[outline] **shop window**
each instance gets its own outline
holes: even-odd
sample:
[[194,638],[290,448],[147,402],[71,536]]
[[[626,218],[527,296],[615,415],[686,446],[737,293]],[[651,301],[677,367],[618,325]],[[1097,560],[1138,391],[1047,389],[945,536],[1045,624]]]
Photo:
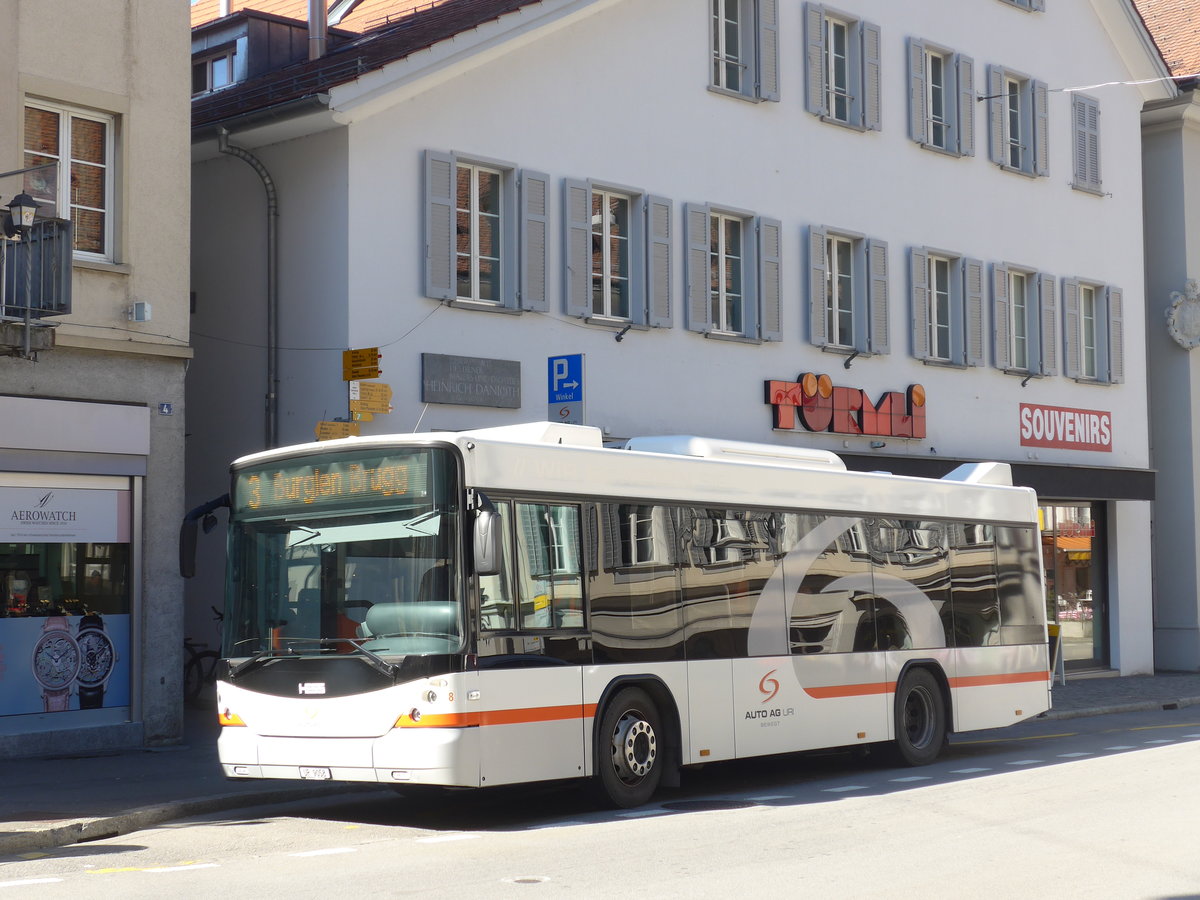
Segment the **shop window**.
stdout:
[[1048,622],[1059,624],[1063,658],[1067,668],[1088,668],[1108,665],[1106,582],[1104,576],[1104,506],[1100,504],[1074,502],[1062,505],[1050,504],[1040,507],[1042,553],[1044,565]]

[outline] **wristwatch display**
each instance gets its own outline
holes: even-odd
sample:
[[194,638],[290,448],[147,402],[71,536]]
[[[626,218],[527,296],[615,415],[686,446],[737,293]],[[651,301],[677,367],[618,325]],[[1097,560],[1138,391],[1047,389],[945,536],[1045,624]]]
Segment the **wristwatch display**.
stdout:
[[79,665],[77,677],[80,709],[97,709],[103,706],[105,687],[117,658],[113,642],[105,630],[102,617],[96,613],[89,613],[80,618],[77,637]]
[[80,670],[81,662],[80,646],[68,630],[69,626],[66,617],[62,615],[49,616],[43,626],[43,632],[34,647],[32,663],[34,676],[43,689],[44,711],[66,711],[69,707],[70,689]]

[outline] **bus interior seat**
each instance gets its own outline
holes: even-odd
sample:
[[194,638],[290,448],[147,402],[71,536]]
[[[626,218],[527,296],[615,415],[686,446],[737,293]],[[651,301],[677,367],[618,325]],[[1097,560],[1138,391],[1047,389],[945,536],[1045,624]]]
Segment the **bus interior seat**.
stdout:
[[359,631],[362,637],[389,634],[404,634],[419,633],[439,635],[454,635],[457,631],[457,616],[454,604],[449,602],[415,602],[411,603],[377,603],[368,610],[364,624]]
[[425,572],[422,576],[417,595],[417,602],[446,602],[450,596],[450,569],[447,561],[443,560],[436,563]]

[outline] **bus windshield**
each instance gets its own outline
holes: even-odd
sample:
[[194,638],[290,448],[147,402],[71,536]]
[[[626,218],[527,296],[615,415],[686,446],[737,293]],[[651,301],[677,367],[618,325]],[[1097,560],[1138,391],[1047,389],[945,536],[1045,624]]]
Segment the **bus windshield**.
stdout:
[[225,656],[347,654],[360,650],[381,657],[458,652],[463,642],[459,509],[453,458],[444,450],[422,448],[367,455],[328,454],[241,470],[235,476],[230,535]]

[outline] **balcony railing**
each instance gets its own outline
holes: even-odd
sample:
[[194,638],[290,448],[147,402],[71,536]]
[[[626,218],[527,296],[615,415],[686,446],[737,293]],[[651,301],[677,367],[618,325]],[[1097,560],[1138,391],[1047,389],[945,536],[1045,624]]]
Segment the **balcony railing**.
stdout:
[[71,313],[71,298],[73,250],[71,221],[62,219],[42,219],[35,222],[28,234],[19,240],[0,239],[0,311],[5,319],[38,319],[48,316],[65,315]]

